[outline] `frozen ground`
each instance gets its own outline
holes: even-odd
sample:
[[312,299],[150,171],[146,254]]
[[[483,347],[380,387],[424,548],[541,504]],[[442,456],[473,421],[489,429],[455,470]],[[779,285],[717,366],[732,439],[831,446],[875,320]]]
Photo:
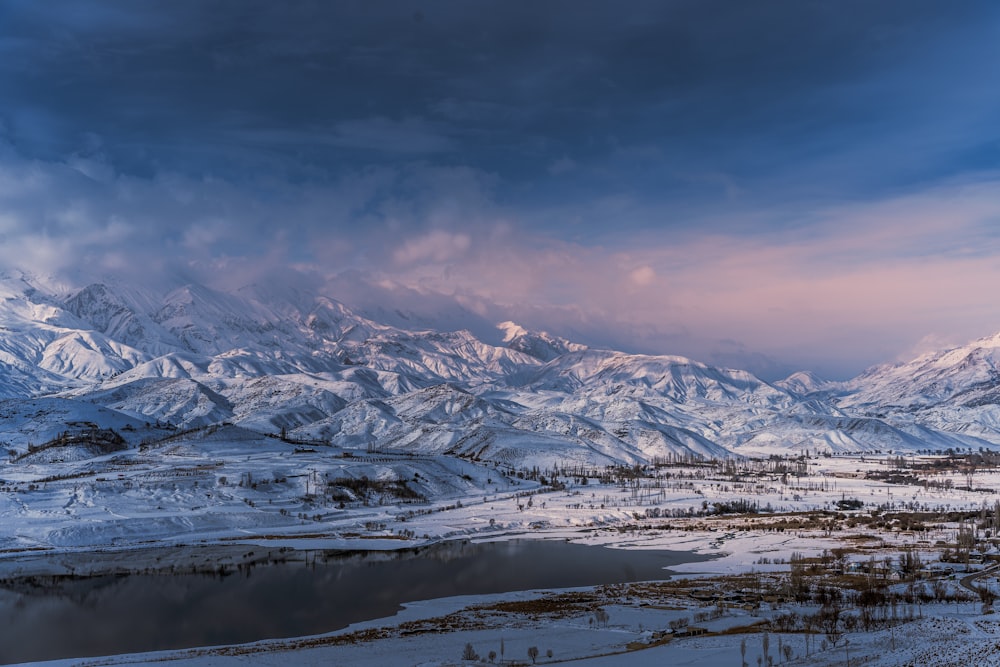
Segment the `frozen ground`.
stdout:
[[[670,531],[644,535],[623,528],[670,521],[635,521],[635,516],[684,517],[721,503],[748,502],[778,513],[836,509],[838,501],[855,498],[869,508],[946,510],[991,505],[994,496],[986,491],[1000,488],[1000,472],[989,470],[974,472],[973,491],[959,489],[969,481],[957,473],[935,475],[937,486],[889,484],[865,478],[865,473],[888,470],[884,458],[824,457],[809,460],[801,476],[761,473],[734,479],[705,468],[667,468],[655,479],[602,484],[569,471],[541,471],[540,476],[439,455],[365,454],[335,448],[294,445],[234,427],[210,428],[160,443],[153,451],[130,450],[76,461],[61,451],[46,450],[7,468],[0,486],[0,520],[7,529],[0,539],[0,560],[29,551],[66,552],[225,541],[252,544],[280,544],[306,548],[397,548],[457,537],[495,537],[516,533],[559,535],[617,546],[695,548],[742,554],[717,535]],[[798,548],[821,549],[822,537],[817,536]],[[894,536],[895,541],[918,540],[913,533]],[[544,479],[559,482],[559,488],[541,484]],[[774,551],[788,550],[778,543]]]
[[[162,547],[181,544],[219,550],[212,558],[233,558],[233,545],[297,548],[393,549],[457,537],[485,540],[519,537],[556,538],[617,548],[690,550],[719,556],[711,561],[674,567],[687,579],[711,585],[747,572],[786,574],[792,553],[808,558],[841,548],[850,552],[845,560],[858,563],[913,549],[928,563],[937,560],[942,543],[955,543],[960,526],[947,520],[928,524],[920,531],[832,522],[838,500],[862,500],[861,517],[877,508],[937,511],[992,507],[993,493],[957,489],[970,481],[956,472],[937,476],[938,486],[889,484],[865,478],[865,472],[888,470],[885,459],[841,457],[811,459],[801,477],[760,474],[734,483],[695,467],[667,469],[658,480],[607,484],[566,476],[560,490],[500,470],[446,457],[350,456],[329,449],[315,450],[224,428],[174,442],[133,461],[131,452],[59,466],[62,476],[52,480],[53,463],[20,466],[18,477],[7,480],[0,518],[14,529],[0,558],[0,573],[8,577],[42,573],[110,571],[164,564]],[[755,665],[762,643],[761,623],[796,604],[763,605],[760,609],[729,608],[719,617],[698,622],[711,636],[676,638],[660,646],[652,633],[666,630],[671,621],[707,613],[706,603],[681,596],[665,601],[640,588],[626,595],[613,588],[584,589],[588,602],[540,614],[530,605],[510,611],[481,610],[501,602],[524,602],[557,594],[542,591],[414,603],[396,617],[358,625],[330,635],[225,648],[63,661],[58,665],[150,664],[233,665],[459,665],[467,642],[484,660],[504,642],[504,659],[528,662],[528,647],[538,647],[538,665],[556,662],[589,665],[740,665],[740,642],[746,641],[746,664]],[[920,618],[888,630],[846,633],[836,646],[820,650],[818,636],[806,658],[804,633],[769,633],[770,653],[778,664],[779,638],[794,658],[779,664],[822,665],[858,664],[901,665],[1000,664],[1000,621],[972,602],[922,604]],[[405,502],[391,493],[343,502],[326,494],[331,479],[407,480],[410,488],[437,500]],[[752,515],[695,516],[703,507],[746,499],[775,512]],[[999,473],[986,470],[973,472],[975,489],[1000,489]],[[598,607],[610,615],[606,628],[593,614]],[[181,563],[191,549],[177,548],[171,558]],[[946,568],[943,580],[958,591]]]

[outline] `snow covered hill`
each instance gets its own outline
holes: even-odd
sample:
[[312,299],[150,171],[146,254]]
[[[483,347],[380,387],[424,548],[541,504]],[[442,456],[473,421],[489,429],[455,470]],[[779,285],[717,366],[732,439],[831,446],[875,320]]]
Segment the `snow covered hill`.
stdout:
[[868,410],[895,408],[915,410],[944,405],[960,407],[973,407],[995,404],[1000,400],[1000,333],[951,349],[925,354],[909,362],[874,367],[847,384],[854,391],[845,404]]
[[505,321],[496,326],[503,332],[503,342],[509,348],[514,349],[546,362],[568,352],[583,351],[586,346],[543,332],[532,332],[511,321]]
[[[228,423],[262,434],[277,434],[341,448],[409,455],[442,455],[507,466],[602,465],[646,463],[677,456],[723,457],[735,454],[928,450],[1000,446],[1000,335],[902,364],[876,367],[847,383],[829,383],[803,371],[771,385],[746,371],[716,368],[683,357],[639,355],[595,349],[509,322],[498,324],[504,344],[491,346],[467,330],[445,331],[400,328],[364,317],[325,295],[276,286],[251,286],[228,293],[189,283],[157,294],[107,281],[73,289],[45,284],[19,273],[0,278],[0,400],[2,427],[12,457],[74,428],[130,428],[147,440],[164,435],[156,429],[179,430]],[[36,420],[20,418],[26,401],[58,400],[59,410],[39,408]]]

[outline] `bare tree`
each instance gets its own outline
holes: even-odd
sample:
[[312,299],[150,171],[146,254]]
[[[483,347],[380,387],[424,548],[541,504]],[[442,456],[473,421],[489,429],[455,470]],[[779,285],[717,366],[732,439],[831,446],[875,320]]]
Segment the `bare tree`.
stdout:
[[671,630],[675,631],[682,629],[691,623],[689,617],[679,617],[672,620],[668,622],[668,626]]
[[915,577],[923,567],[923,563],[918,553],[910,549],[905,549],[899,559],[899,565],[903,575],[909,578]]
[[471,643],[467,643],[464,648],[462,655],[462,659],[466,661],[474,661],[479,659],[479,656]]
[[975,526],[971,521],[967,524],[963,521],[959,526],[957,538],[957,544],[960,558],[964,564],[968,567],[969,563],[970,552],[975,546],[976,541],[975,534]]
[[527,653],[533,664],[535,664],[537,658],[539,654],[539,650],[536,646],[532,646],[528,648]]
[[985,586],[981,586],[976,588],[979,597],[982,604],[982,613],[991,613],[993,604],[996,599],[996,595],[993,590]]

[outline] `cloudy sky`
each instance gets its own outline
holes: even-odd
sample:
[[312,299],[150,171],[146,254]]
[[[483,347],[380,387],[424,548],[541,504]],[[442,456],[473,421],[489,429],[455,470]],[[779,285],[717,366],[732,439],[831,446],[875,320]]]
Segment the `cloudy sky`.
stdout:
[[683,354],[709,362],[750,368],[772,378],[802,367],[836,379],[925,347],[961,342],[1000,330],[1000,4],[993,1],[847,0],[464,1],[0,0],[0,265],[75,280],[102,272],[157,282],[189,277],[227,288],[280,277],[308,282],[369,310],[403,308],[448,322],[516,318],[528,325],[631,351]]

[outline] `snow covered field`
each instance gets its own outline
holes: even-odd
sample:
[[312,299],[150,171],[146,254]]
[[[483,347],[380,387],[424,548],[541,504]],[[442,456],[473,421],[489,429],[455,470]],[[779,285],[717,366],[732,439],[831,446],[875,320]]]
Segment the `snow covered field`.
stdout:
[[[602,529],[618,530],[637,516],[682,518],[743,501],[768,514],[834,509],[845,497],[860,501],[866,509],[947,511],[993,503],[989,489],[1000,489],[1000,473],[987,467],[973,473],[971,492],[965,475],[957,471],[933,473],[932,484],[888,484],[865,474],[891,474],[890,457],[819,457],[787,464],[798,468],[790,474],[763,469],[736,476],[708,466],[660,468],[655,477],[628,478],[631,469],[517,470],[440,455],[367,454],[330,447],[308,447],[226,426],[202,428],[158,443],[154,449],[133,449],[77,460],[65,456],[65,447],[40,451],[7,468],[0,498],[0,518],[10,529],[2,538],[0,555],[40,549],[66,551],[225,540],[261,544],[275,541],[316,548],[368,549],[382,539],[395,548],[448,538],[567,531],[577,539],[598,540]],[[613,543],[632,542],[614,531]],[[661,545],[683,539],[671,534]]]
[[[3,521],[18,528],[0,555],[0,573],[9,578],[42,573],[89,573],[156,566],[164,546],[175,545],[176,562],[184,562],[185,545],[262,546],[301,549],[395,549],[449,539],[498,540],[515,538],[561,539],[616,548],[688,550],[716,556],[713,560],[671,568],[683,574],[670,584],[722,591],[748,572],[773,583],[788,577],[791,558],[818,559],[838,553],[840,571],[888,557],[898,564],[903,553],[918,553],[923,565],[935,565],[946,545],[957,546],[962,528],[952,513],[961,510],[991,514],[1000,472],[986,468],[972,472],[972,491],[960,489],[970,478],[957,470],[933,475],[936,484],[891,484],[865,476],[890,472],[897,463],[889,457],[822,457],[810,459],[792,475],[764,470],[728,476],[708,466],[678,464],[637,479],[601,483],[598,478],[526,479],[497,468],[436,456],[343,456],[342,452],[314,450],[230,428],[194,432],[130,464],[128,452],[82,462],[62,479],[42,481],[30,475],[52,470],[52,464],[20,467],[21,477],[4,481],[15,490],[4,494]],[[922,576],[941,581],[960,601],[911,604],[907,613],[923,617],[891,628],[847,632],[824,652],[818,635],[807,659],[804,631],[779,632],[763,624],[788,611],[815,613],[819,605],[785,599],[721,605],[715,593],[692,598],[685,589],[604,586],[567,592],[535,591],[414,603],[398,616],[310,639],[270,641],[236,648],[63,661],[55,664],[144,664],[152,661],[203,665],[242,664],[459,665],[466,643],[486,662],[503,637],[505,659],[529,662],[528,647],[538,647],[537,661],[597,665],[740,664],[740,645],[745,639],[747,664],[755,664],[766,627],[775,664],[843,664],[849,651],[853,664],[985,664],[1000,657],[1000,627],[971,590],[963,590],[950,572],[983,565],[946,563]],[[435,497],[432,502],[399,497],[400,486],[364,487],[365,499],[336,500],[353,487],[329,486],[329,480],[361,479],[409,482],[413,491]],[[705,508],[749,501],[761,511],[742,514],[705,514]],[[710,635],[669,638],[670,624],[684,618]],[[941,518],[907,530],[898,517],[925,512]],[[837,509],[844,500],[860,500],[859,510]],[[596,614],[599,608],[608,614],[607,626]],[[880,524],[868,520],[874,515],[890,519]],[[546,606],[534,600],[563,600]]]

